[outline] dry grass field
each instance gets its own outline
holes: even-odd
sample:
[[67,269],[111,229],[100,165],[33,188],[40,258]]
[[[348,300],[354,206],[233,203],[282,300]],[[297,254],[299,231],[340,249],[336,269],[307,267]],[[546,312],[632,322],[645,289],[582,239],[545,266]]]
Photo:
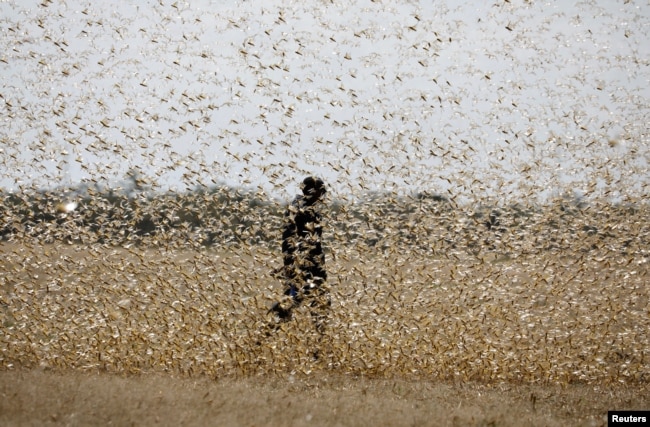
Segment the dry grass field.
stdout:
[[280,252],[260,246],[192,249],[160,246],[40,243],[35,239],[0,244],[0,424],[147,425],[241,424],[246,425],[521,425],[602,425],[608,409],[647,409],[650,405],[650,363],[648,357],[650,322],[647,256],[643,250],[615,251],[602,246],[587,252],[552,251],[508,254],[486,251],[482,253],[404,251],[350,244],[331,238],[328,263],[332,309],[325,334],[317,335],[308,313],[301,308],[292,320],[269,334],[267,309],[280,293],[280,285],[270,272],[280,263]]

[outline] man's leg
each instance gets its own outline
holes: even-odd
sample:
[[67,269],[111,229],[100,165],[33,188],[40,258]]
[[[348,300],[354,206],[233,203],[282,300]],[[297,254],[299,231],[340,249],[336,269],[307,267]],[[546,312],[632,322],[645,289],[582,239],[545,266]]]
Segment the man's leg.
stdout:
[[285,285],[283,294],[284,296],[282,300],[273,304],[269,312],[273,312],[283,321],[291,320],[293,307],[294,308],[299,305],[302,300],[302,295],[300,283],[301,281],[294,269],[285,267]]
[[329,315],[331,305],[331,301],[327,287],[324,282],[314,282],[310,284],[309,289],[305,292],[309,301],[308,305],[314,326],[319,334],[324,334],[328,317]]

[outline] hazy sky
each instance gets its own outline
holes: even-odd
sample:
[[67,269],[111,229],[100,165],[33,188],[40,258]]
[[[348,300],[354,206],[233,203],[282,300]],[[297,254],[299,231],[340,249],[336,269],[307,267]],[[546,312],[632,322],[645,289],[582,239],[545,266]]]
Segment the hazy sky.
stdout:
[[298,182],[309,172],[322,176],[339,196],[370,190],[438,192],[459,198],[519,198],[523,195],[546,196],[574,190],[589,196],[649,196],[650,128],[650,7],[646,0],[562,2],[374,1],[130,1],[114,2],[21,0],[0,3],[2,110],[0,130],[0,186],[7,189],[98,182],[103,185],[118,185],[132,168],[159,188],[190,189],[219,182],[255,187],[281,198],[295,194]]

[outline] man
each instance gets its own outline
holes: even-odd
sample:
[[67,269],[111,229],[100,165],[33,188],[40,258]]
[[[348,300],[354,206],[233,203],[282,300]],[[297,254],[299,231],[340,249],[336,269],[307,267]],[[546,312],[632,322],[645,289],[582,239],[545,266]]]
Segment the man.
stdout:
[[318,203],[326,193],[325,183],[320,179],[313,177],[306,177],[301,185],[302,193],[290,204],[285,213],[285,223],[282,236],[282,249],[284,265],[282,270],[283,274],[285,301],[275,303],[270,310],[278,315],[281,320],[285,321],[291,319],[292,310],[304,301],[308,302],[312,316],[318,329],[322,329],[326,309],[330,304],[323,285],[328,277],[325,268],[325,258],[321,244],[322,234],[321,215],[318,209]]

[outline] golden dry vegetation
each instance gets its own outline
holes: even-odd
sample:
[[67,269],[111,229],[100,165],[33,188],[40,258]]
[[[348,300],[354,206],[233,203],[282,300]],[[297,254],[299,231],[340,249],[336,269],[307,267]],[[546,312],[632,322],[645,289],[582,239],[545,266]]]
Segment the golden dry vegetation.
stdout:
[[[84,248],[62,245],[2,245],[3,268],[3,368],[42,367],[122,372],[162,371],[217,376],[233,373],[287,373],[329,369],[357,374],[488,381],[493,380],[563,383],[579,381],[600,383],[648,381],[648,314],[647,265],[631,263],[629,258],[584,260],[568,257],[553,261],[524,257],[513,259],[414,258],[410,253],[396,259],[368,259],[359,254],[356,260],[331,264],[335,279],[329,284],[334,298],[327,337],[316,337],[308,316],[282,325],[282,329],[270,337],[258,335],[267,320],[263,313],[281,290],[269,273],[276,253],[255,248],[245,253],[206,251],[169,253],[164,249]],[[321,347],[323,358],[311,360],[312,351]]]
[[[383,228],[380,240],[371,244],[361,238],[349,242],[350,233],[328,234],[330,287],[333,305],[325,336],[316,334],[306,312],[268,336],[266,310],[280,293],[280,283],[270,272],[279,265],[280,253],[273,245],[241,245],[186,248],[181,238],[158,245],[45,242],[38,238],[13,239],[2,244],[2,356],[0,363],[3,369],[29,368],[70,369],[125,373],[164,372],[215,377],[233,374],[282,374],[326,371],[362,375],[472,381],[507,381],[550,384],[591,383],[595,384],[646,383],[650,372],[648,357],[650,321],[647,282],[647,215],[644,209],[622,210],[606,224],[593,223],[576,231],[535,228],[543,223],[529,218],[532,229],[523,228],[515,232],[502,215],[501,231],[467,223],[468,217],[450,209],[417,213]],[[574,222],[598,219],[587,208],[573,212]],[[377,219],[356,227],[366,237],[378,231]],[[406,243],[398,230],[408,229],[416,237]],[[577,227],[566,221],[558,227]],[[435,247],[450,240],[444,250]],[[367,210],[366,217],[380,217]],[[556,247],[543,245],[554,240]]]
[[[461,421],[517,423],[517,419],[503,415],[518,401],[531,421],[537,396],[581,395],[583,414],[558,412],[561,408],[548,401],[547,425],[564,420],[601,420],[603,390],[614,391],[611,402],[619,407],[644,407],[650,372],[648,358],[650,319],[648,300],[648,212],[644,204],[621,206],[562,202],[538,208],[465,209],[451,206],[446,200],[418,198],[383,202],[376,198],[365,204],[335,206],[328,214],[326,240],[332,307],[324,335],[316,332],[306,308],[299,308],[293,321],[276,325],[266,310],[281,294],[281,283],[272,273],[280,264],[279,242],[260,240],[260,236],[272,236],[279,220],[263,206],[241,204],[234,207],[266,233],[256,234],[231,224],[221,231],[233,233],[232,244],[200,243],[200,227],[170,223],[168,229],[139,234],[129,230],[134,220],[124,220],[124,231],[109,227],[114,238],[106,239],[106,230],[88,228],[79,217],[86,214],[81,206],[75,212],[53,212],[51,220],[16,220],[0,246],[0,366],[5,396],[20,400],[39,395],[20,379],[35,376],[46,383],[58,382],[61,376],[73,384],[109,381],[105,374],[136,375],[125,384],[165,384],[175,377],[186,387],[194,381],[231,381],[230,387],[248,387],[252,382],[261,384],[253,392],[279,399],[278,394],[295,395],[298,386],[310,390],[312,402],[323,392],[332,406],[338,388],[350,387],[354,394],[369,389],[380,395],[399,382],[413,395],[450,386],[458,399],[465,387],[478,399],[481,389],[496,403],[490,412],[482,405],[477,413],[454,411]],[[430,411],[439,411],[442,400],[424,398]],[[280,392],[269,392],[277,380]]]

